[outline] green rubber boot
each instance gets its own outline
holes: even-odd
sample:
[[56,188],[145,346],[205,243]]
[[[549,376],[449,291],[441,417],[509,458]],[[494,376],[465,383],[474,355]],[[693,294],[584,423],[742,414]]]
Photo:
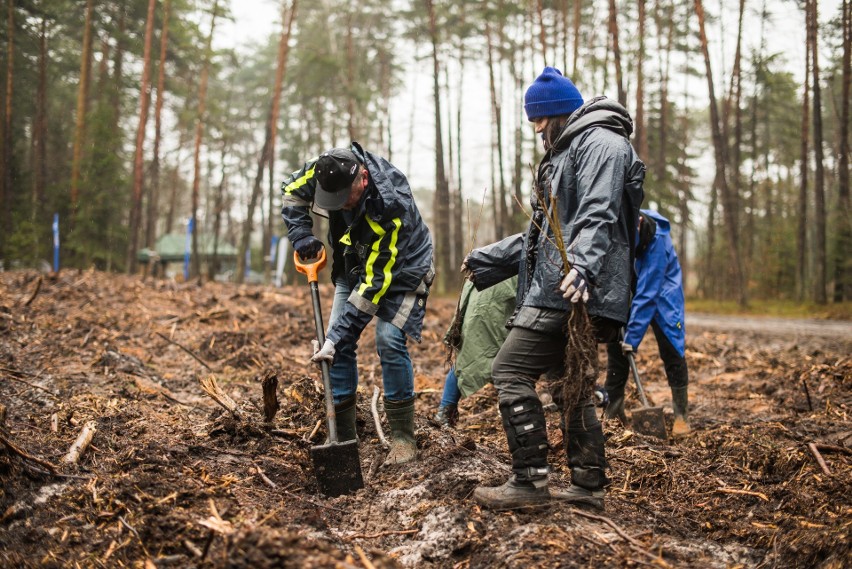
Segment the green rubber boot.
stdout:
[[384,397],[385,411],[389,422],[392,436],[390,451],[384,462],[388,464],[403,464],[416,459],[416,443],[414,435],[414,406],[415,396],[401,401],[391,401]]
[[357,439],[356,422],[356,395],[353,395],[348,398],[335,405],[336,424],[339,443]]

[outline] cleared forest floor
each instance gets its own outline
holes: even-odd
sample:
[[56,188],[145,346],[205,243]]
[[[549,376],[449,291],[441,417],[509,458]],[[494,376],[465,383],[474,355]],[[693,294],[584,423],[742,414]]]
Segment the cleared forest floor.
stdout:
[[[430,299],[423,343],[412,347],[416,375],[419,460],[413,464],[380,468],[384,455],[370,414],[370,397],[381,379],[370,326],[360,348],[361,394],[358,411],[361,461],[367,487],[353,495],[329,499],[318,493],[308,451],[324,439],[318,371],[307,363],[314,329],[307,286],[270,288],[209,283],[201,287],[91,272],[63,271],[57,279],[30,272],[0,272],[0,402],[7,410],[0,416],[0,560],[1,567],[490,567],[849,567],[852,550],[852,337],[836,334],[780,334],[775,330],[688,326],[687,357],[690,369],[693,434],[681,441],[661,442],[611,424],[605,425],[612,483],[603,514],[557,504],[526,511],[496,513],[480,509],[470,498],[476,485],[502,483],[509,474],[509,458],[492,387],[463,402],[457,430],[441,429],[432,420],[445,373],[441,339],[455,306],[454,300]],[[665,406],[670,416],[669,391],[651,334],[637,356],[652,402]],[[555,487],[566,486],[569,480],[556,413],[548,414]],[[239,407],[237,420],[203,393],[198,380],[213,377]],[[281,407],[271,423],[264,423],[261,380],[275,376]],[[97,431],[77,465],[62,462],[82,428],[91,420]],[[332,288],[323,285],[324,300],[330,303]]]

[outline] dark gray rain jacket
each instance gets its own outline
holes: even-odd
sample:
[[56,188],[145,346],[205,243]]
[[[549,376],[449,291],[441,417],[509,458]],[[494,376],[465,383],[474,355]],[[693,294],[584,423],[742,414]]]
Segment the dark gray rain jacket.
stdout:
[[[352,291],[342,315],[330,325],[327,337],[337,345],[340,341],[355,342],[374,315],[393,324],[415,340],[420,341],[426,301],[434,274],[432,238],[419,213],[406,177],[387,160],[362,149],[358,143],[352,141],[350,149],[370,172],[367,190],[355,210],[326,212],[315,208],[314,212],[329,218],[329,241],[333,253],[332,282],[346,278]],[[282,214],[292,242],[312,233],[313,222],[309,214],[313,205],[316,183],[314,176],[315,158],[289,176],[282,185],[283,201]]]
[[645,168],[627,139],[633,130],[631,117],[620,104],[600,96],[586,103],[572,115],[552,148],[547,151],[538,168],[531,223],[527,231],[471,252],[467,260],[477,288],[481,289],[519,273],[517,308],[513,325],[538,329],[535,315],[544,312],[568,314],[571,305],[557,289],[567,270],[553,241],[553,233],[542,208],[556,209],[569,263],[581,270],[589,281],[590,297],[587,305],[590,316],[608,319],[624,324],[628,321],[634,276],[633,261],[639,210],[644,197],[643,184]]

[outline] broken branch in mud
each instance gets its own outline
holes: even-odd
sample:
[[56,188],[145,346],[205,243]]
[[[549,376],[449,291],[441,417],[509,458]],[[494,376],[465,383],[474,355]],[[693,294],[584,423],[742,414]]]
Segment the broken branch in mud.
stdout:
[[366,534],[360,533],[347,536],[348,540],[357,539],[374,539],[391,535],[401,535],[414,534],[420,532],[419,527],[406,530],[389,530],[380,532],[373,534]]
[[237,403],[220,388],[216,380],[215,376],[212,375],[205,378],[201,378],[199,382],[203,391],[217,403],[230,412],[236,419],[242,419]]
[[25,307],[28,307],[35,299],[38,295],[43,281],[43,276],[40,275],[37,280],[34,291],[29,298],[24,304]]
[[59,398],[53,392],[48,389],[43,387],[26,381],[14,376],[19,375],[38,377],[28,373],[18,370],[12,369],[4,367],[0,367],[0,371],[7,373],[9,378],[20,383],[24,384],[28,386],[45,392],[49,394],[55,398]]
[[823,471],[827,476],[831,476],[832,474],[820,452],[815,444],[811,442],[807,445],[810,451]]
[[45,468],[49,471],[49,474],[56,475],[57,473],[57,467],[49,462],[33,456],[26,452],[4,436],[5,435],[0,431],[0,442],[11,452],[27,461],[29,461],[39,465]]
[[746,495],[757,497],[763,500],[768,502],[769,498],[765,494],[758,492],[728,488],[720,488],[722,487],[716,489],[717,492],[729,494]]
[[176,346],[188,354],[210,371],[213,371],[211,367],[193,352],[176,341],[170,338],[159,332],[155,332],[157,335]]
[[257,473],[263,482],[272,488],[276,488],[278,486],[270,479],[269,479],[259,465],[255,464],[254,465]]
[[372,414],[378,436],[384,448],[389,448],[389,443],[384,434],[379,417],[377,404],[379,396],[379,388],[374,385],[371,407]]
[[816,448],[824,452],[834,452],[843,453],[848,455],[852,455],[852,449],[846,447],[834,445],[825,444],[821,443],[815,443]]
[[87,421],[84,425],[77,438],[70,448],[63,460],[66,464],[76,464],[91,442],[97,430],[97,426],[95,421]]
[[628,534],[617,524],[607,517],[593,514],[574,508],[568,509],[572,514],[602,522],[610,527],[636,551],[645,555],[654,560],[654,563],[667,568],[671,566],[664,561],[660,555],[656,555],[649,551],[639,542]]
[[364,552],[360,547],[356,545],[354,549],[362,563],[366,569],[375,569],[375,567],[372,563],[366,556]]

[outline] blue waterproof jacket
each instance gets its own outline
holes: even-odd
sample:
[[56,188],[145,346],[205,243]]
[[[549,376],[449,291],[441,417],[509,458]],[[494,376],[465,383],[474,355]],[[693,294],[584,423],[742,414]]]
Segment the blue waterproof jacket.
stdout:
[[640,213],[656,222],[656,232],[646,251],[638,257],[635,262],[638,281],[624,340],[636,350],[641,342],[652,320],[655,320],[680,355],[684,355],[685,345],[684,298],[681,268],[670,235],[670,222],[656,211],[643,209]]
[[336,283],[345,278],[352,290],[342,315],[329,326],[327,338],[337,345],[341,342],[354,343],[374,315],[394,325],[415,341],[420,342],[426,301],[434,275],[432,239],[416,205],[407,178],[387,160],[364,150],[357,142],[352,142],[350,149],[368,170],[369,182],[361,201],[353,210],[327,212],[313,206],[316,183],[314,175],[315,158],[289,176],[282,184],[282,213],[291,242],[312,234],[313,226],[310,211],[329,218],[328,242],[332,250],[332,281]]

